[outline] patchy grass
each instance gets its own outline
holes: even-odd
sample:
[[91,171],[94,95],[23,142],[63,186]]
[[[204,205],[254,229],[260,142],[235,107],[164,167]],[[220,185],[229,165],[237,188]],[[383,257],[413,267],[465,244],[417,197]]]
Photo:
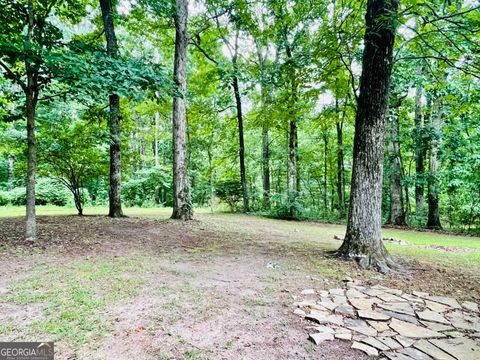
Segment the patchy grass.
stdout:
[[[103,310],[114,303],[137,295],[138,288],[142,286],[142,278],[133,272],[142,270],[142,260],[134,258],[117,258],[105,261],[99,260],[76,261],[71,264],[52,267],[39,263],[34,265],[29,276],[23,279],[17,279],[8,286],[8,290],[1,302],[19,305],[26,305],[39,304],[42,309],[42,315],[25,326],[24,332],[31,335],[37,339],[39,333],[55,341],[65,340],[77,347],[92,338],[102,336],[108,331],[108,327],[102,319],[101,314]],[[3,336],[14,335],[15,329],[11,329],[8,324],[4,324],[0,330]]]

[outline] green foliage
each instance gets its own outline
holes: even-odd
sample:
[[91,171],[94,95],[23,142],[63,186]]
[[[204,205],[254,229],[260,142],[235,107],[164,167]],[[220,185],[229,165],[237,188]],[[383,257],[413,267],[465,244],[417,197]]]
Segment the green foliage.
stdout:
[[122,192],[123,199],[128,206],[145,206],[160,205],[160,204],[168,206],[172,202],[170,193],[171,183],[171,178],[170,169],[159,167],[153,167],[155,168],[144,169],[134,172],[130,180],[124,184]]
[[227,203],[232,211],[236,211],[238,205],[241,200],[242,202],[242,188],[241,184],[239,180],[229,179],[218,181],[215,185],[215,194],[223,201]]
[[[59,181],[48,178],[38,178],[36,185],[36,205],[48,205],[65,206],[71,203],[71,195],[69,192]],[[26,191],[24,187],[18,187],[6,192],[0,192],[0,205],[5,205],[9,204],[17,206],[24,205],[26,204]]]

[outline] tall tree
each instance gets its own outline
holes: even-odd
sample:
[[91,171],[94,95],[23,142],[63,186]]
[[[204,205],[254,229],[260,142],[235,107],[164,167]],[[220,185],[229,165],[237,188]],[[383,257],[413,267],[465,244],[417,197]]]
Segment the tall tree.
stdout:
[[440,146],[441,123],[442,115],[442,103],[441,99],[437,99],[434,104],[434,108],[430,117],[430,150],[429,163],[428,186],[428,218],[426,227],[430,229],[442,229],[439,212],[439,197],[438,178],[438,174],[440,163],[438,154]]
[[186,107],[186,69],[188,38],[187,32],[188,12],[188,0],[176,0],[176,10],[174,14],[175,30],[176,34],[175,39],[174,72],[174,81],[179,92],[173,96],[173,114],[172,118],[173,124],[173,206],[172,219],[188,220],[192,219],[193,213],[190,198],[187,165],[187,130]]
[[381,210],[385,123],[385,116],[388,103],[393,56],[393,50],[396,28],[396,20],[398,5],[398,0],[368,0],[366,15],[366,28],[364,40],[363,65],[355,124],[355,128],[352,179],[349,214],[345,239],[338,251],[338,255],[348,259],[356,259],[362,268],[374,268],[383,272],[389,270],[394,264],[381,240]]
[[[109,217],[122,217],[123,215],[121,200],[121,122],[120,99],[118,94],[112,93],[109,96],[109,106],[110,110],[109,119],[109,128],[111,141],[110,148],[110,176],[109,199]],[[107,54],[113,58],[118,57],[118,47],[113,20],[114,16],[114,11],[111,0],[100,0],[101,11],[105,35],[107,43]]]
[[[422,98],[423,90],[421,86],[417,84],[415,95],[415,146],[414,150],[415,154],[415,202],[416,208],[415,212],[418,219],[423,218],[424,198],[424,167],[425,149],[423,135],[424,123],[422,111]],[[421,70],[416,74],[421,75]]]

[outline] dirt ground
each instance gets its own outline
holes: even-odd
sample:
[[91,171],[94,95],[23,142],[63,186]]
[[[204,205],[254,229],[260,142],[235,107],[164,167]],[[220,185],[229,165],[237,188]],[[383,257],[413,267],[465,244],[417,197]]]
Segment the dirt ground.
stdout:
[[31,245],[23,240],[23,219],[0,219],[0,341],[55,340],[56,359],[362,359],[366,358],[362,353],[351,349],[349,342],[335,341],[316,346],[309,342],[306,328],[309,324],[292,314],[292,305],[304,288],[322,289],[336,287],[347,276],[360,279],[366,283],[387,285],[407,291],[417,290],[439,295],[455,296],[460,300],[480,299],[480,277],[478,269],[455,269],[432,263],[423,263],[407,258],[397,259],[408,270],[400,274],[383,275],[359,271],[354,264],[326,258],[324,252],[340,245],[333,237],[339,227],[309,223],[297,223],[246,216],[222,214],[200,214],[195,221],[185,223],[153,218],[111,219],[99,216],[39,217],[39,242]]

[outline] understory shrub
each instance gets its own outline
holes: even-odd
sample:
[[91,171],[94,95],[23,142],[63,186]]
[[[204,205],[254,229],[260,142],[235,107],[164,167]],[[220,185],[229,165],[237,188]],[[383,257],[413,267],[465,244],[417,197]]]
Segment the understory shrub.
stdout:
[[[71,202],[72,195],[66,187],[57,180],[46,178],[38,178],[36,186],[36,205],[48,205],[65,206]],[[8,202],[12,205],[21,206],[26,205],[26,191],[25,187],[16,187],[7,193]]]
[[135,172],[127,182],[123,186],[122,193],[124,202],[128,206],[142,206],[157,205],[161,204],[167,206],[171,205],[172,201],[170,187],[171,189],[171,181],[170,171],[161,167],[154,167],[156,168],[143,169]]

